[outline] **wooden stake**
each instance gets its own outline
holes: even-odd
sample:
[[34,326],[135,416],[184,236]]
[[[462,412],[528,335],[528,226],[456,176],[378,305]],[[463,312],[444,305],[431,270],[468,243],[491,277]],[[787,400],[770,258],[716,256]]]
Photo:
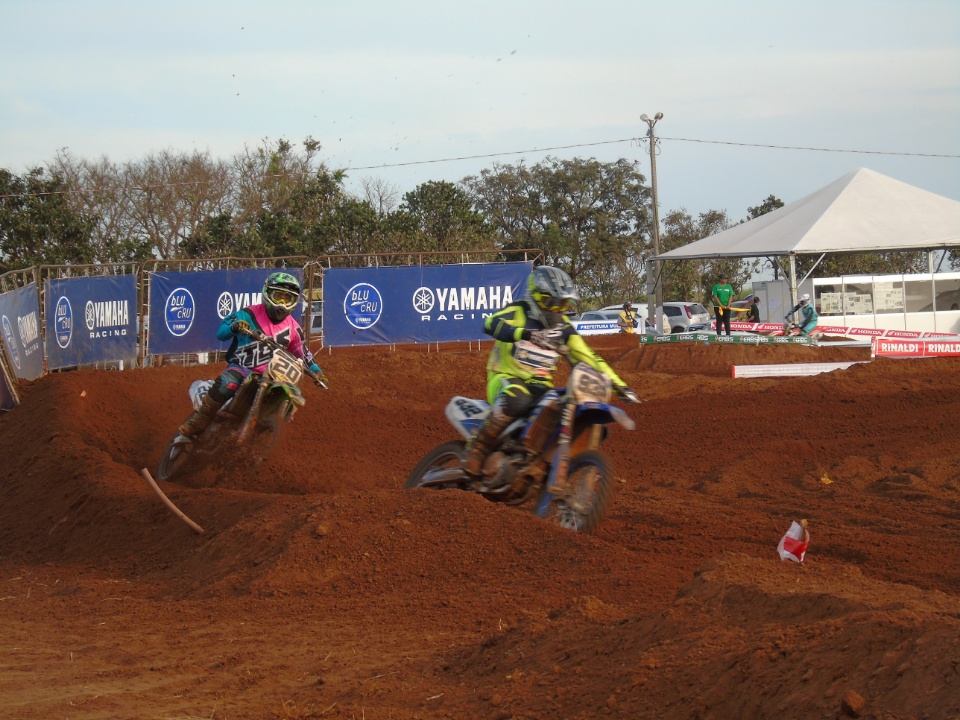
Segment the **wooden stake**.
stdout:
[[143,467],[141,474],[156,493],[169,509],[198,534],[203,534],[205,530],[190,519],[172,503],[159,487],[147,469]]

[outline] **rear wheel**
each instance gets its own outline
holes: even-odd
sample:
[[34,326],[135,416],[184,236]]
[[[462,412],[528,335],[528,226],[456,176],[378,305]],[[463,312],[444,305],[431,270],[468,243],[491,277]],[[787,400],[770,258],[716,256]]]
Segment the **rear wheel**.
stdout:
[[[420,487],[424,480],[424,476],[432,472],[447,469],[453,470],[460,467],[466,443],[460,440],[446,442],[431,450],[419,463],[411,473],[406,482],[404,487],[408,489]],[[435,485],[430,487],[462,487],[462,482],[452,482],[448,485],[443,486]]]
[[609,505],[612,495],[613,476],[610,469],[609,460],[605,454],[596,450],[590,450],[579,454],[570,460],[567,477],[567,485],[570,493],[564,497],[554,497],[545,486],[537,505],[538,515],[565,528],[585,533],[592,533],[599,524]]

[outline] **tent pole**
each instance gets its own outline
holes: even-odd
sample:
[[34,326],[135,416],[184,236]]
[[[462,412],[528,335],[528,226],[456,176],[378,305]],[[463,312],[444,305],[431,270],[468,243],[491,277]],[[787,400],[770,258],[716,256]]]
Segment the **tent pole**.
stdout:
[[796,258],[795,253],[790,253],[789,258],[789,279],[790,285],[791,305],[794,306],[797,304],[797,293],[796,270]]

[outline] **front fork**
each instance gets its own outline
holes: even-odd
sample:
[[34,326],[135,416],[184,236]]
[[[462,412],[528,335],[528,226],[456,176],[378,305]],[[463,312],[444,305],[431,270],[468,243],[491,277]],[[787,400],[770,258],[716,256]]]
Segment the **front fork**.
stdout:
[[567,402],[563,408],[557,445],[548,484],[551,494],[564,496],[568,495],[567,474],[571,452],[570,452],[574,419],[576,407],[575,403]]
[[262,405],[266,390],[271,381],[264,374],[258,382],[258,386],[255,396],[238,433],[236,443],[241,444],[246,441],[260,411]]

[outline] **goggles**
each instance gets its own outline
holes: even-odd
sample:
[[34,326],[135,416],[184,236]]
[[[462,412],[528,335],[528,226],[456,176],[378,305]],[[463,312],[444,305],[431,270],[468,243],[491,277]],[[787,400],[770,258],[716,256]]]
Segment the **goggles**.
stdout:
[[276,288],[271,288],[267,294],[271,301],[284,307],[294,307],[299,297],[299,293],[295,293],[287,290]]
[[544,296],[542,299],[542,306],[549,311],[554,312],[565,312],[569,310],[571,306],[571,300],[568,298],[560,298],[549,296]]

